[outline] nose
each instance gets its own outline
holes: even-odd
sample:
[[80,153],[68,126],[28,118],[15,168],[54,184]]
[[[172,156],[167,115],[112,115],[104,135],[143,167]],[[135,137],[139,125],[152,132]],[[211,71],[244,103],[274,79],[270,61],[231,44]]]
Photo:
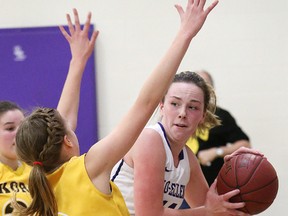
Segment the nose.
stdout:
[[178,117],[181,118],[185,118],[186,116],[186,109],[183,105],[179,110],[179,112]]

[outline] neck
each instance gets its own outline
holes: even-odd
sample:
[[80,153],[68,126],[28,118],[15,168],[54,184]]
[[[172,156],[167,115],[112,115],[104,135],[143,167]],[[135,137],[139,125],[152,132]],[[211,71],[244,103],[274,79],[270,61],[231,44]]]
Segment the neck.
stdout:
[[18,159],[11,159],[5,158],[1,156],[0,157],[0,161],[1,163],[6,165],[10,167],[11,169],[16,170],[17,170],[17,169],[21,163]]

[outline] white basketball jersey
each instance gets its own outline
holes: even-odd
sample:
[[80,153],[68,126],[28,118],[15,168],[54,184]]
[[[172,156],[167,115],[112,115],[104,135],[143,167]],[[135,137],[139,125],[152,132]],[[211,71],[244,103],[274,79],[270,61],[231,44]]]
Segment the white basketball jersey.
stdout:
[[163,202],[163,206],[167,208],[179,209],[184,199],[185,189],[186,186],[189,181],[190,177],[190,168],[189,159],[187,153],[186,148],[183,148],[179,155],[179,163],[177,167],[174,166],[173,156],[171,151],[169,142],[166,136],[165,131],[162,125],[159,123],[150,127],[155,130],[159,133],[162,139],[166,154],[165,173],[164,183]]
[[[170,149],[170,145],[166,137],[164,129],[162,125],[159,123],[148,127],[158,132],[162,139],[166,154],[165,173],[164,183],[163,200],[163,207],[168,208],[179,209],[184,199],[185,188],[190,178],[190,166],[188,157],[186,149],[184,147],[179,156],[180,162],[177,167],[174,166],[174,162],[171,150]],[[134,190],[133,185],[134,179],[133,168],[129,167],[122,159],[115,166],[112,171],[111,175],[112,181],[114,181],[120,190],[124,198],[129,211],[131,215],[135,215],[134,202]]]

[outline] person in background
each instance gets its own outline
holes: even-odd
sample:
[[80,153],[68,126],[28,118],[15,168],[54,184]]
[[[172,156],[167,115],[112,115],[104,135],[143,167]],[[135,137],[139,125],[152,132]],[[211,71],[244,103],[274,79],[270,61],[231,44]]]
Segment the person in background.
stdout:
[[16,154],[15,147],[15,140],[16,132],[19,126],[24,119],[24,113],[22,109],[15,103],[10,101],[0,101],[0,210],[3,215],[10,215],[13,211],[13,207],[11,204],[11,198],[16,190],[18,194],[17,200],[18,204],[27,207],[31,200],[28,188],[28,179],[31,167],[26,164],[18,159]]
[[[194,152],[197,156],[200,162],[202,170],[207,181],[210,186],[213,183],[219,172],[224,162],[224,157],[231,154],[235,151],[241,147],[251,148],[251,146],[248,135],[244,132],[238,124],[236,120],[230,112],[223,108],[218,105],[214,114],[221,120],[221,125],[214,127],[208,131],[207,129],[204,133],[198,133],[197,139],[198,143],[198,152],[197,150]],[[204,80],[214,88],[214,84],[213,79],[210,73],[204,70],[202,70],[197,72]],[[196,149],[197,147],[197,141],[196,143]],[[188,146],[190,146],[188,142]]]
[[[124,200],[117,187],[110,179],[111,171],[114,166],[129,150],[135,142],[169,87],[182,60],[192,40],[201,28],[210,12],[218,2],[214,2],[204,10],[205,0],[189,0],[185,12],[180,5],[176,5],[181,21],[180,29],[167,52],[143,85],[139,95],[129,111],[112,132],[92,146],[87,153],[79,156],[79,145],[77,137],[74,132],[77,115],[81,73],[76,71],[69,71],[57,109],[47,108],[38,108],[30,115],[24,119],[16,134],[16,150],[19,158],[32,166],[29,181],[29,188],[33,203],[25,209],[18,207],[19,215],[30,215],[53,216],[58,214],[65,215],[96,215],[106,216],[129,215]],[[207,203],[202,208],[193,210],[194,215],[211,215],[211,212],[220,212],[243,207],[244,203],[231,203],[227,201],[230,197],[237,194],[239,189],[220,196],[216,192],[213,187],[208,193]],[[69,15],[67,16],[70,34],[61,28],[62,32],[72,48],[83,50],[83,47],[73,46],[74,38],[81,38],[86,47],[94,47],[97,33],[93,34],[91,41],[86,38],[90,23],[91,13],[82,31],[80,27],[77,11],[74,9],[75,23],[74,29]],[[89,55],[76,55],[81,59],[73,59],[77,56],[72,55],[71,64],[83,64],[87,59]],[[67,95],[74,89],[75,101],[71,108],[72,99],[67,100]],[[206,193],[209,186],[204,185]]]
[[[187,143],[187,144],[193,151],[196,154],[201,166],[202,171],[209,185],[212,185],[224,163],[224,157],[231,154],[238,149],[242,147],[250,148],[251,146],[248,135],[245,133],[237,123],[234,117],[226,110],[221,107],[217,106],[215,114],[221,121],[221,125],[214,127],[209,130],[207,129],[201,132],[197,131],[195,136],[191,136]],[[214,83],[212,77],[210,73],[204,70],[196,72],[210,85],[214,88]],[[181,208],[189,208],[188,204],[184,202]]]

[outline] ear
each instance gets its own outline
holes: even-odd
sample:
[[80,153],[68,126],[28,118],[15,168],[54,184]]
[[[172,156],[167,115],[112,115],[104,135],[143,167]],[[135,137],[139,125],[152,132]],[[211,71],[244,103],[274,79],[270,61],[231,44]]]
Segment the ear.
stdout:
[[162,115],[163,107],[164,107],[164,103],[161,101],[159,104],[159,110],[161,115]]
[[70,147],[74,146],[73,145],[71,141],[70,140],[66,134],[64,137],[64,138],[63,142],[65,146]]

